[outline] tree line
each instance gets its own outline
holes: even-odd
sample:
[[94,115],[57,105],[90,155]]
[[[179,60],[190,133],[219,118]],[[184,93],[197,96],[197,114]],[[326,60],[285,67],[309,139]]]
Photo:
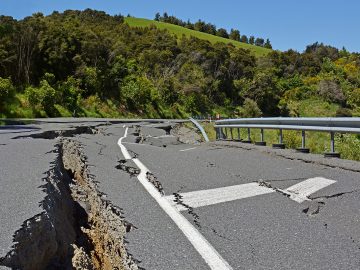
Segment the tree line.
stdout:
[[193,23],[188,20],[186,22],[174,16],[169,16],[165,11],[162,16],[158,13],[155,14],[154,20],[157,21],[168,23],[181,26],[189,29],[198,31],[206,33],[224,38],[229,39],[249,44],[267,48],[272,49],[271,40],[258,37],[256,38],[253,36],[241,35],[239,30],[235,29],[231,29],[229,33],[226,29],[222,28],[217,28],[214,24],[208,23],[199,19],[197,22]]
[[212,43],[193,37],[177,37],[154,26],[144,28],[127,26],[122,15],[111,16],[103,12],[88,9],[83,11],[67,10],[62,13],[54,12],[48,16],[38,13],[20,20],[7,16],[0,16],[0,117],[88,116],[138,116],[170,118],[198,114],[219,112],[225,114],[245,117],[250,116],[296,116],[303,115],[305,101],[315,100],[326,109],[336,108],[338,115],[360,115],[360,55],[319,43],[309,45],[302,53],[291,50],[285,52],[273,51],[264,57],[256,58],[252,52],[226,43]]

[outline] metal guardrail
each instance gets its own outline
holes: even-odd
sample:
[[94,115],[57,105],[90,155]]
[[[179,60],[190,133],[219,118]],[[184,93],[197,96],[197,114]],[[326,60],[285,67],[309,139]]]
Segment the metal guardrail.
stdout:
[[206,142],[210,142],[209,141],[208,137],[205,131],[201,125],[194,119],[190,117],[189,119],[201,132]]
[[[351,118],[347,117],[339,118],[292,118],[274,117],[272,118],[250,118],[228,119],[215,121],[216,139],[221,140],[228,139],[228,129],[230,133],[230,139],[234,141],[233,133],[233,129],[236,128],[238,132],[238,136],[237,140],[247,143],[251,143],[250,136],[250,128],[260,129],[261,140],[254,143],[257,145],[266,145],[264,138],[264,129],[275,129],[279,130],[279,143],[273,144],[273,148],[285,149],[285,145],[283,142],[283,135],[282,130],[302,130],[302,143],[301,148],[296,149],[298,152],[309,153],[309,149],[305,147],[306,137],[306,131],[330,132],[330,152],[323,154],[327,157],[340,157],[339,153],[335,152],[335,142],[334,137],[335,133],[349,133],[360,134],[360,118]],[[246,141],[240,138],[240,128],[247,128],[248,137]]]

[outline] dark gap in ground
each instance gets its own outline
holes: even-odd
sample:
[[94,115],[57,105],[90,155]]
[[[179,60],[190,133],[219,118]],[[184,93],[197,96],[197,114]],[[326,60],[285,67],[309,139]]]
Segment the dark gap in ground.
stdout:
[[45,211],[25,221],[22,226],[14,235],[14,245],[9,253],[0,259],[0,265],[6,266],[16,269],[23,269],[27,270],[40,269],[124,269],[130,270],[138,269],[134,259],[129,255],[124,244],[125,233],[135,227],[125,221],[121,215],[121,209],[115,206],[109,201],[105,200],[106,195],[98,191],[97,187],[88,170],[87,159],[82,153],[80,144],[70,140],[63,140],[56,147],[57,156],[44,180],[45,184],[41,187],[47,195],[40,205]]

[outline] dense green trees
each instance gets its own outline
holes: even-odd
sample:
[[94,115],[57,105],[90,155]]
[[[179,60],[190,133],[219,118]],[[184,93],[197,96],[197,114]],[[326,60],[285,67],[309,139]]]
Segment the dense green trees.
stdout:
[[[214,44],[192,37],[177,38],[165,30],[160,30],[153,26],[146,28],[132,28],[125,24],[122,15],[112,16],[95,10],[75,11],[68,10],[62,13],[55,12],[47,17],[39,13],[19,21],[7,16],[0,16],[0,116],[15,117],[56,116],[110,116],[139,115],[153,117],[182,117],[188,114],[222,113],[229,114],[237,113],[242,116],[252,116],[305,115],[303,105],[321,102],[324,108],[336,108],[338,115],[360,114],[360,54],[351,53],[318,43],[312,44],[302,53],[291,50],[285,52],[273,51],[266,56],[257,58],[248,51],[223,42]],[[202,21],[194,23],[180,22],[173,16],[157,14],[156,18],[214,34],[264,46],[272,47],[268,40],[240,35],[240,31],[232,29],[230,33]]]

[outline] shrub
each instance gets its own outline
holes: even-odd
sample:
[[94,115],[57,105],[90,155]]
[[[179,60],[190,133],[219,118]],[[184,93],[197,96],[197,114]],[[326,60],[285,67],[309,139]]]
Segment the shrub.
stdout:
[[129,76],[121,86],[121,96],[125,101],[131,110],[140,110],[144,109],[146,104],[153,101],[157,100],[159,96],[158,91],[154,86],[147,78],[143,77],[139,77]]
[[55,100],[55,96],[56,92],[54,88],[52,88],[46,80],[42,80],[39,87],[33,87],[31,86],[26,88],[25,93],[31,106],[35,108],[36,107],[40,107],[40,109],[44,109],[47,113],[51,113],[53,111]]
[[351,110],[350,110],[346,108],[341,108],[341,107],[337,109],[336,113],[336,117],[352,117],[352,113]]
[[325,99],[326,101],[338,103],[342,103],[345,101],[345,97],[339,84],[331,80],[321,80],[318,86],[318,91],[319,95]]
[[240,117],[247,118],[258,117],[262,116],[262,112],[255,101],[247,98],[248,99],[245,99],[243,106],[240,108],[239,113]]
[[11,96],[14,92],[14,87],[10,79],[8,78],[4,78],[0,77],[0,103],[1,103]]

